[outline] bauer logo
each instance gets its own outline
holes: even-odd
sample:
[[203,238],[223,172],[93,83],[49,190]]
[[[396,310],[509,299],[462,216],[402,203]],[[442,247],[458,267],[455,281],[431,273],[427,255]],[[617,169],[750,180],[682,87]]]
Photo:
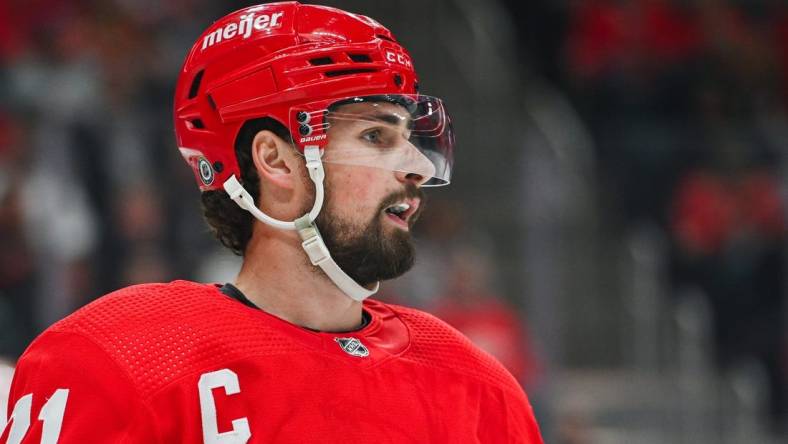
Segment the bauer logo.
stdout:
[[303,144],[303,143],[312,142],[323,140],[327,138],[327,134],[321,134],[313,136],[307,137],[306,137],[299,139],[299,142]]
[[361,357],[365,357],[369,356],[369,351],[358,339],[354,338],[337,338],[339,337],[333,339],[339,344],[343,351],[352,356]]
[[249,13],[241,16],[238,22],[230,23],[213,31],[203,38],[202,43],[202,50],[224,41],[239,37],[245,39],[249,38],[252,32],[256,32],[280,27],[282,23],[283,12],[277,12],[270,14],[261,14],[256,16],[254,12]]

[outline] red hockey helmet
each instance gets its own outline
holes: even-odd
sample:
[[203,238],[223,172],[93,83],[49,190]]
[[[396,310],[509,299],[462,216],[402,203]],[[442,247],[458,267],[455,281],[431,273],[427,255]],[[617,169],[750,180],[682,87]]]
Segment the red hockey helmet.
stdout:
[[[419,168],[417,172],[430,178],[426,185],[448,184],[452,161],[453,135],[450,122],[441,100],[418,94],[418,81],[409,54],[385,27],[368,17],[328,7],[285,2],[249,7],[232,13],[217,21],[201,35],[188,54],[177,83],[174,105],[176,138],[183,157],[193,167],[201,191],[219,189],[232,175],[241,178],[234,148],[235,137],[246,120],[264,117],[274,118],[288,128],[298,149],[303,152],[305,145],[315,145],[323,149],[328,143],[327,131],[332,120],[350,119],[369,120],[370,116],[343,110],[340,104],[389,102],[400,106],[408,112],[408,147],[415,148],[418,159],[391,161],[399,153],[413,152],[406,148],[390,151],[387,157],[374,159],[345,152],[326,155],[324,160],[384,167],[396,170]],[[425,158],[432,164],[428,169],[423,166]]]

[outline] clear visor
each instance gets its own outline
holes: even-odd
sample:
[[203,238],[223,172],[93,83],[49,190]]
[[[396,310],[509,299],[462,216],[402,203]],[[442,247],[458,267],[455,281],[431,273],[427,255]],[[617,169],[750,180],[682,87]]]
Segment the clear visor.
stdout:
[[301,137],[299,141],[301,146],[309,145],[311,140],[321,140],[324,151],[322,160],[326,163],[371,167],[421,176],[424,180],[422,186],[440,186],[450,183],[454,137],[449,117],[440,99],[421,95],[377,95],[344,99],[330,103],[317,104],[313,107],[307,106],[292,113]]

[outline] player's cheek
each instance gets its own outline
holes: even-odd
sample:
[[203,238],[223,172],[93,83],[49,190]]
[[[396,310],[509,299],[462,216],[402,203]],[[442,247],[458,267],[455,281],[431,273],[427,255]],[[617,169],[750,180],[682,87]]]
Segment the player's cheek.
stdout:
[[347,215],[364,214],[377,210],[381,202],[386,196],[385,190],[381,186],[384,181],[383,175],[384,170],[372,167],[349,165],[331,165],[331,172],[327,171],[327,179],[330,175],[330,186],[331,200],[336,208],[348,209]]

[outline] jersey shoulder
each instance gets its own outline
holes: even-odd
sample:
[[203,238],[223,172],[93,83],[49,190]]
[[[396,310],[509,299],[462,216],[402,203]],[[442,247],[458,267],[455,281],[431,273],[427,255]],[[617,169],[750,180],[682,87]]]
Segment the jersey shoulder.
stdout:
[[251,356],[266,356],[292,352],[298,345],[286,340],[276,329],[253,319],[247,307],[223,295],[216,286],[185,281],[175,281],[167,284],[145,284],[128,287],[103,296],[55,324],[30,345],[32,349],[48,335],[63,333],[77,334],[93,342],[128,374],[142,396],[145,397],[182,376],[202,369]]
[[387,304],[407,326],[410,334],[410,345],[403,357],[430,367],[445,369],[473,377],[489,385],[522,393],[522,389],[512,375],[492,356],[475,345],[465,336],[460,332],[435,316],[417,309]]
[[[226,306],[215,286],[185,281],[176,281],[169,283],[155,283],[130,286],[113,292],[101,297],[71,314],[47,330],[82,334],[99,341],[116,336],[131,336],[131,340],[137,335],[148,331],[171,327],[176,323],[183,334],[193,324],[209,319],[215,315],[209,309]],[[176,331],[169,331],[170,336],[175,336]]]

